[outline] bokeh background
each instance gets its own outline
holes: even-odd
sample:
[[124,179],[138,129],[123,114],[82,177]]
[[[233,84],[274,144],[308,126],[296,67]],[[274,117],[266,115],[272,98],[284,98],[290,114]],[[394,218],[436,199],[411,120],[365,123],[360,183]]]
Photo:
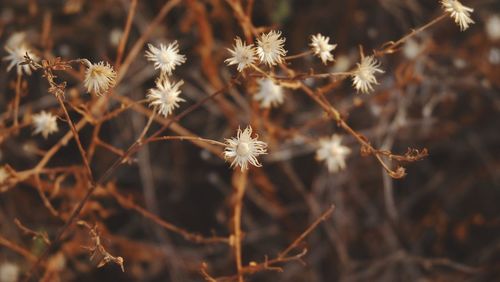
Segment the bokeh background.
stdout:
[[[336,133],[344,134],[303,92],[287,90],[285,104],[268,112],[261,111],[251,99],[252,92],[240,85],[223,96],[239,113],[230,120],[221,112],[220,105],[212,101],[183,120],[181,126],[200,136],[221,141],[235,134],[235,125],[253,123],[258,134],[269,143],[269,154],[263,158],[263,168],[251,170],[243,211],[243,258],[246,263],[276,256],[333,203],[336,207],[333,216],[320,225],[302,244],[308,251],[302,261],[282,264],[284,272],[266,271],[248,277],[248,281],[495,281],[500,275],[500,37],[500,5],[497,0],[462,1],[474,9],[473,18],[476,23],[462,33],[449,17],[412,38],[397,52],[380,58],[385,73],[377,77],[380,83],[371,95],[356,94],[348,80],[335,82],[325,95],[340,111],[353,128],[368,138],[375,147],[403,153],[409,148],[428,148],[429,156],[423,160],[406,165],[408,176],[399,180],[391,179],[374,158],[362,156],[353,137],[345,136],[344,141],[352,150],[345,171],[333,174],[314,159],[315,148],[299,137],[306,136],[315,139]],[[81,217],[99,226],[103,243],[111,253],[125,258],[125,273],[112,263],[99,269],[83,247],[88,244],[88,233],[75,226],[48,258],[57,266],[48,281],[203,281],[199,266],[205,261],[212,276],[234,275],[234,258],[230,247],[219,244],[196,244],[166,230],[132,210],[126,208],[104,192],[98,192],[89,202]],[[107,185],[130,197],[139,205],[177,226],[208,236],[229,234],[232,209],[231,171],[225,162],[210,152],[186,142],[164,142],[146,145],[131,162],[115,171]],[[359,60],[359,45],[368,54],[442,14],[438,1],[424,0],[277,1],[254,0],[252,18],[255,25],[280,29],[285,36],[288,54],[296,54],[307,50],[311,34],[322,33],[339,45],[334,52],[336,63],[326,68],[313,57],[295,61],[290,66],[297,70],[347,71]],[[22,1],[2,0],[0,4],[0,42],[5,42],[12,33],[22,31],[42,56],[58,56],[64,59],[87,58],[92,61],[113,61],[130,5],[127,0],[79,1]],[[236,73],[223,64],[235,37],[244,35],[229,5],[223,0],[180,1],[154,31],[147,42],[156,43],[178,40],[181,52],[187,56],[187,63],[176,71],[175,78],[184,80],[183,93],[187,101],[178,112],[220,88]],[[19,183],[0,193],[0,234],[38,256],[45,245],[25,234],[13,223],[16,217],[25,225],[53,237],[64,221],[48,212],[32,183]],[[32,135],[29,127],[7,134],[11,120],[4,113],[0,121],[0,162],[18,171],[32,168],[40,157],[38,153],[49,148],[70,129],[59,121],[60,131],[46,140]],[[100,138],[124,151],[140,133],[146,122],[145,115],[129,109],[103,125]],[[141,52],[113,93],[139,102],[154,84],[157,73]],[[45,80],[39,72],[26,78],[20,111],[23,116],[45,109],[57,110],[57,101],[48,93]],[[138,2],[126,52],[141,35],[166,1],[151,0]],[[61,182],[61,191],[49,199],[61,215],[67,214],[83,195],[82,189],[72,187],[79,180],[68,177]],[[0,281],[6,281],[6,265],[19,272],[19,278],[30,269],[31,261],[0,244]],[[16,77],[14,72],[6,73],[6,63],[2,61],[0,73],[0,110],[5,113],[11,107]],[[68,81],[67,99],[74,105],[90,104],[96,99],[84,93],[81,81],[62,73],[60,79]],[[54,157],[49,166],[79,166],[81,161],[72,140]],[[98,177],[118,156],[99,147],[91,160],[94,172]],[[93,128],[87,125],[79,134],[85,147],[91,141]],[[110,100],[108,110],[118,107],[121,100]],[[320,86],[325,81],[311,81],[311,87]],[[75,111],[70,112],[75,120],[82,117]]]

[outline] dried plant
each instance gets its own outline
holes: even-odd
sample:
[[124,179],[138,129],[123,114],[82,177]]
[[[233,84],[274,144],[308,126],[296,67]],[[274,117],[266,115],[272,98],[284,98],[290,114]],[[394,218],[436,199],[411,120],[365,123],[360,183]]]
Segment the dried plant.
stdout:
[[[485,35],[477,31],[483,4],[471,3],[474,9],[456,0],[443,0],[427,5],[406,1],[360,1],[369,6],[347,1],[312,1],[306,5],[289,1],[263,1],[245,0],[91,1],[67,0],[64,7],[30,0],[26,7],[8,0],[0,18],[0,33],[5,51],[0,82],[6,95],[1,99],[0,132],[0,168],[0,201],[8,204],[0,210],[0,281],[18,280],[18,268],[25,269],[23,281],[70,281],[86,275],[103,279],[99,271],[110,271],[118,280],[164,281],[247,281],[299,281],[458,280],[475,275],[485,280],[495,275],[489,268],[495,255],[482,250],[479,264],[469,258],[459,262],[442,246],[453,218],[445,216],[435,187],[445,180],[432,160],[433,150],[454,145],[445,135],[458,129],[457,124],[438,124],[440,113],[457,112],[462,124],[480,125],[472,111],[461,111],[463,97],[456,93],[481,89],[494,94],[500,85],[496,65],[500,64],[498,15],[489,15]],[[497,185],[496,164],[473,134],[468,137],[485,168],[466,179],[485,174]],[[450,231],[459,240],[469,235],[472,225],[489,226],[491,219],[473,212]],[[402,32],[388,20],[377,20],[371,6],[408,25],[404,12],[428,21]],[[336,29],[304,24],[335,6],[346,8],[346,13],[328,17],[328,22],[338,22]],[[428,257],[426,241],[417,241],[431,225],[439,242]],[[413,224],[422,214],[414,211],[431,195],[438,197],[422,213],[426,217]],[[114,256],[103,246],[104,237],[121,256]],[[419,191],[393,188],[413,182]],[[91,263],[82,259],[82,245],[88,251]],[[475,58],[473,48],[481,48],[482,59]],[[456,24],[452,32],[446,23],[447,17]],[[296,11],[287,21],[279,19],[291,11]],[[300,14],[303,5],[316,11]],[[109,264],[117,264],[122,272],[116,272]],[[498,97],[490,98],[498,109]],[[453,209],[463,205],[454,199]],[[453,271],[440,272],[440,266]],[[394,270],[402,264],[403,272]]]

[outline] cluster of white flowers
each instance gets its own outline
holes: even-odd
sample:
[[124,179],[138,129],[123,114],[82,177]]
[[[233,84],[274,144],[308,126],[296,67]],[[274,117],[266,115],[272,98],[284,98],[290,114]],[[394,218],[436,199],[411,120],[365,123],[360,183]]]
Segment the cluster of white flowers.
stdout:
[[252,139],[252,129],[250,125],[244,130],[238,129],[237,136],[226,140],[226,146],[224,152],[224,156],[226,160],[231,160],[231,167],[239,166],[242,172],[243,171],[248,169],[248,163],[249,163],[257,167],[262,167],[256,157],[262,154],[267,154],[267,145],[265,142],[257,140],[258,136]]
[[39,61],[39,57],[35,54],[30,46],[26,41],[26,34],[23,32],[18,32],[11,35],[7,41],[5,45],[5,49],[9,55],[2,59],[9,62],[7,67],[7,71],[10,71],[15,65],[16,67],[18,76],[24,73],[31,76],[32,70],[30,64],[21,64],[25,62],[25,56],[27,55],[35,62]]
[[164,44],[160,44],[158,48],[148,43],[148,49],[145,55],[148,61],[153,62],[155,69],[159,69],[161,72],[155,83],[156,87],[149,90],[147,96],[150,106],[157,108],[159,113],[165,117],[172,114],[173,110],[179,106],[179,103],[185,101],[184,99],[180,97],[181,92],[180,87],[184,84],[183,80],[176,82],[170,80],[169,76],[171,76],[176,67],[181,65],[186,62],[186,57],[179,53],[179,46],[176,40],[166,46]]
[[363,93],[368,93],[373,90],[373,84],[379,84],[375,76],[375,73],[383,73],[384,71],[379,68],[380,64],[373,56],[362,56],[360,63],[357,63],[357,69],[353,72],[352,76],[353,84],[354,88],[359,92],[359,91]]
[[85,77],[83,82],[85,87],[87,88],[87,92],[96,94],[96,95],[100,96],[104,94],[110,90],[115,85],[116,81],[117,74],[113,68],[109,63],[101,61],[101,62],[94,64],[87,60],[84,61],[87,67],[85,73]]
[[469,25],[474,23],[470,15],[473,11],[473,9],[465,6],[457,0],[441,0],[441,4],[446,13],[450,13],[450,15],[454,20],[457,25],[459,25],[461,31],[465,31],[469,26]]
[[57,118],[57,117],[48,112],[43,111],[41,112],[32,116],[33,120],[33,125],[34,129],[33,134],[41,134],[45,139],[49,136],[48,135],[58,131]]
[[316,153],[316,159],[319,161],[323,161],[326,163],[327,167],[330,172],[337,172],[345,168],[346,164],[344,159],[349,155],[351,151],[348,147],[341,145],[342,137],[338,135],[334,134],[331,138],[326,138],[320,139],[319,143],[319,147]]
[[238,65],[236,69],[240,72],[254,63],[258,58],[260,62],[269,66],[273,66],[283,62],[287,52],[284,48],[284,44],[286,40],[282,35],[280,31],[271,30],[270,32],[261,34],[257,40],[255,48],[253,44],[247,45],[238,37],[235,40],[235,44],[232,49],[228,49],[232,56],[224,61],[229,65]]

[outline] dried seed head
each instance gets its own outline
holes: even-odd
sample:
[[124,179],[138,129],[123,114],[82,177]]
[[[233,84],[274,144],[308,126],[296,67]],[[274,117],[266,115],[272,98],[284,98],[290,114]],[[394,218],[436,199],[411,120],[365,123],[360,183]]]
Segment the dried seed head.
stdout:
[[266,64],[270,66],[276,65],[280,63],[284,60],[283,58],[287,52],[284,48],[285,39],[281,37],[281,32],[273,30],[266,34],[262,34],[257,40],[257,48],[256,52],[261,62]]
[[160,69],[163,75],[164,74],[172,75],[173,70],[175,70],[176,66],[182,65],[186,60],[186,56],[179,54],[179,47],[177,41],[175,41],[167,46],[160,44],[159,48],[157,48],[151,44],[147,44],[149,49],[146,53],[147,60],[153,62],[155,69]]
[[33,125],[34,129],[33,134],[41,134],[45,139],[51,134],[58,131],[57,118],[57,117],[48,112],[43,111],[41,112],[33,115]]
[[334,61],[333,55],[331,53],[337,46],[337,44],[329,44],[329,37],[326,37],[318,33],[318,34],[312,36],[310,45],[314,54],[315,55],[319,57],[325,65],[330,61]]
[[149,90],[147,96],[151,106],[158,108],[158,112],[165,117],[172,114],[173,110],[179,106],[179,103],[185,101],[185,100],[178,96],[181,94],[179,87],[183,85],[183,80],[176,83],[171,83],[167,77],[161,76],[156,82],[156,87]]
[[24,73],[28,75],[31,75],[32,66],[28,64],[24,64],[26,53],[33,61],[38,62],[40,59],[33,51],[29,45],[26,41],[26,33],[22,32],[16,32],[10,36],[5,45],[5,50],[9,55],[3,58],[3,60],[8,61],[7,71],[10,71],[15,65],[16,67],[18,76]]
[[447,11],[454,20],[457,25],[459,25],[461,31],[465,31],[469,26],[469,25],[474,23],[470,16],[473,11],[473,9],[465,6],[456,0],[441,0],[441,4],[446,13]]
[[256,59],[255,54],[255,50],[252,44],[246,45],[238,36],[235,40],[235,44],[232,49],[226,49],[231,53],[231,57],[225,60],[225,61],[228,66],[237,64],[237,69],[240,73],[244,69],[250,66],[254,63]]
[[116,80],[117,75],[112,66],[108,63],[102,61],[96,64],[92,64],[89,60],[85,60],[87,67],[84,80],[84,85],[89,93],[93,93],[100,96],[109,91],[110,88],[114,87]]
[[328,168],[329,172],[337,172],[345,168],[346,164],[345,163],[346,156],[350,154],[351,150],[347,147],[341,145],[342,137],[338,135],[334,134],[331,138],[326,138],[320,139],[319,143],[319,147],[316,153],[316,160],[325,162]]
[[226,147],[224,152],[224,156],[226,160],[231,160],[231,167],[239,166],[242,172],[243,171],[248,169],[248,163],[249,163],[257,167],[262,167],[256,157],[262,154],[267,154],[267,143],[257,140],[258,137],[254,138],[251,137],[252,133],[252,129],[250,125],[244,130],[238,129],[237,136],[226,140]]
[[373,90],[373,84],[378,84],[377,80],[374,73],[382,73],[385,72],[379,69],[380,63],[372,56],[367,57],[362,57],[361,62],[357,64],[357,68],[352,75],[353,83],[354,88],[359,92],[368,93]]
[[258,80],[259,87],[259,91],[254,96],[254,100],[259,101],[262,108],[267,108],[280,105],[284,102],[284,98],[283,89],[279,84],[275,84],[273,80],[266,78]]

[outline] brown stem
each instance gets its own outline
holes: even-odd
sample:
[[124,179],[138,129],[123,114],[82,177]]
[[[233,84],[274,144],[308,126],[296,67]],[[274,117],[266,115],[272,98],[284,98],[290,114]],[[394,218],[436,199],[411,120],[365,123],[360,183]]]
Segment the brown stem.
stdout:
[[236,169],[234,170],[232,182],[235,189],[235,193],[234,195],[235,199],[233,219],[233,247],[235,256],[238,275],[238,281],[243,282],[244,280],[242,272],[242,260],[241,237],[241,222],[243,201],[246,185],[248,175],[247,170],[241,171]]
[[125,47],[130,31],[134,15],[136,10],[138,0],[132,0],[131,4],[130,5],[128,14],[125,26],[124,31],[121,38],[120,39],[119,45],[117,51],[117,56],[115,62],[115,68],[118,70],[122,60]]

